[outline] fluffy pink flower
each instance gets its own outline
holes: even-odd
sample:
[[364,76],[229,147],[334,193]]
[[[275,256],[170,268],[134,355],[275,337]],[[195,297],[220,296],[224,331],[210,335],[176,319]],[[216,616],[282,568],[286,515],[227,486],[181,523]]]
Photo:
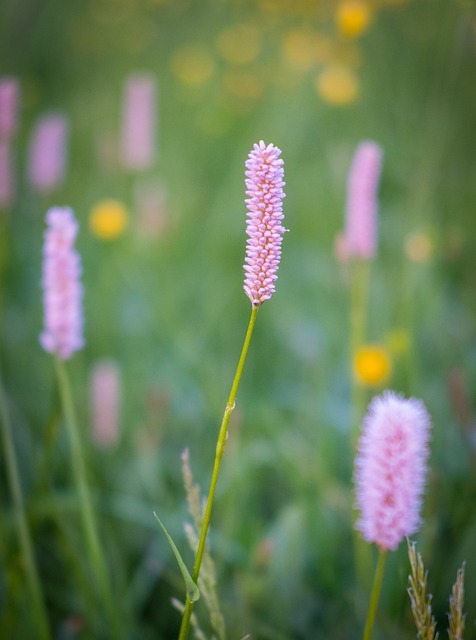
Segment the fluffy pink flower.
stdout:
[[364,421],[355,462],[354,476],[357,506],[360,511],[360,518],[356,524],[366,541],[374,543],[383,550],[395,550],[404,537],[412,535],[419,529],[421,522],[420,513],[426,475],[431,423],[430,418],[422,401],[412,398],[408,400],[393,392],[388,391],[372,400]]
[[347,255],[351,257],[370,259],[375,256],[377,239],[377,193],[382,161],[382,151],[378,144],[371,141],[364,141],[357,147],[348,176],[347,195],[345,240]]
[[13,136],[17,128],[18,112],[19,90],[19,83],[15,77],[7,77],[0,78],[0,139],[7,140]]
[[285,196],[283,189],[284,185],[283,160],[279,158],[281,151],[272,144],[267,145],[261,140],[259,144],[255,144],[246,162],[245,183],[248,197],[245,201],[248,209],[246,232],[248,236],[246,248],[244,289],[254,306],[258,306],[271,297],[275,290],[275,285],[281,254],[282,235],[286,230],[281,223],[283,219],[282,201]]
[[93,439],[98,445],[107,446],[111,446],[117,442],[119,435],[120,400],[121,396],[121,381],[120,370],[116,362],[112,360],[101,360],[95,364],[91,374],[90,392],[93,432]]
[[61,208],[52,208],[47,212],[46,220],[48,227],[44,235],[42,284],[44,291],[44,330],[40,337],[40,343],[45,350],[56,354],[61,360],[69,359],[73,353],[83,347],[82,285],[80,281],[81,269],[80,256],[74,248],[74,243],[78,230],[78,224],[71,209],[65,207]]
[[121,154],[122,162],[125,168],[138,171],[148,168],[154,160],[155,152],[156,122],[156,93],[154,77],[146,74],[134,74],[127,79],[125,90],[122,119],[121,140]]
[[59,186],[64,178],[66,167],[66,159],[68,124],[66,119],[63,115],[54,113],[43,117],[39,120],[34,130],[29,148],[28,173],[30,184],[41,192],[48,192]]

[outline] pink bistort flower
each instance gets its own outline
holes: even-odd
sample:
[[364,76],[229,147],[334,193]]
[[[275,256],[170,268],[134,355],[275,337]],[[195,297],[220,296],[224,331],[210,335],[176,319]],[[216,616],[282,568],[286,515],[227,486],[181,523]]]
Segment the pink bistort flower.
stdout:
[[54,353],[62,360],[69,359],[73,353],[83,347],[83,339],[82,286],[80,281],[81,271],[80,256],[74,248],[74,243],[78,230],[78,224],[71,209],[67,207],[56,207],[49,210],[46,217],[48,227],[44,235],[42,284],[44,291],[44,330],[40,336],[40,343],[47,352]]
[[0,140],[7,141],[15,134],[18,124],[19,81],[13,77],[5,76],[0,79]]
[[281,223],[283,219],[282,201],[285,196],[283,189],[284,185],[283,160],[279,158],[281,151],[272,144],[267,145],[261,140],[259,144],[255,144],[246,161],[245,181],[247,198],[246,202],[248,210],[246,232],[248,236],[246,248],[244,289],[254,306],[258,306],[271,297],[275,290],[276,273],[280,263],[282,236],[286,230]]
[[370,259],[375,256],[377,240],[377,214],[378,208],[377,193],[382,161],[382,150],[379,145],[371,141],[363,141],[356,149],[348,177],[346,213],[345,244],[348,257]]
[[66,170],[68,123],[66,117],[59,113],[52,113],[39,119],[33,132],[29,148],[28,169],[28,176],[30,184],[40,192],[48,192],[58,187],[63,180]]
[[406,536],[412,535],[419,529],[421,522],[420,511],[426,476],[431,423],[430,418],[422,401],[412,398],[408,399],[388,390],[371,401],[364,421],[355,462],[354,478],[357,506],[360,512],[360,518],[356,525],[367,542],[374,542],[381,550],[395,550]]
[[120,403],[121,395],[121,375],[119,365],[113,360],[106,359],[96,362],[91,373],[90,386],[90,394],[93,432],[92,433],[95,443],[102,446],[111,446],[118,442],[119,434]]
[[132,74],[127,80],[125,86],[121,130],[121,158],[123,166],[127,169],[138,171],[146,169],[153,163],[156,149],[156,86],[154,76],[143,73]]

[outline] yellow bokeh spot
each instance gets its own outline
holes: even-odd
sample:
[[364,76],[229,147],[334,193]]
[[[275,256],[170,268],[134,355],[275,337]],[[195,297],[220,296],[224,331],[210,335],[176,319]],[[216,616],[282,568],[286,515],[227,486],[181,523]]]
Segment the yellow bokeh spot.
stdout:
[[254,25],[244,24],[227,27],[221,31],[216,40],[217,49],[225,60],[233,64],[241,65],[253,62],[258,56],[261,50],[261,44],[258,30]]
[[240,99],[251,100],[259,98],[262,94],[265,86],[263,80],[256,74],[236,71],[225,73],[223,80],[226,88],[232,96]]
[[338,106],[343,106],[351,103],[355,101],[358,95],[359,86],[358,81],[354,73],[349,69],[340,65],[332,65],[323,70],[316,80],[315,86],[318,94],[323,100],[330,104]]
[[411,261],[423,263],[427,262],[431,259],[433,252],[433,243],[430,237],[423,233],[413,233],[406,238],[405,245],[405,250]]
[[339,3],[336,14],[336,19],[337,25],[341,34],[348,37],[356,37],[362,34],[367,28],[371,19],[371,9],[368,3],[361,0],[345,0]]
[[357,349],[354,358],[353,367],[356,380],[361,384],[365,386],[379,386],[385,383],[390,377],[392,370],[392,363],[390,353],[383,346],[377,345],[366,345]]
[[204,84],[213,76],[215,69],[215,63],[213,57],[204,45],[196,44],[191,44],[183,47],[178,50],[172,55],[171,62],[171,66],[172,70],[181,82],[186,85],[196,87]]
[[91,210],[89,220],[91,232],[100,239],[107,240],[111,240],[115,239],[121,235],[127,226],[127,221],[128,217],[126,209],[122,203],[113,199],[106,199],[98,202]]
[[304,70],[308,70],[317,61],[326,57],[330,54],[328,42],[321,38],[308,29],[296,28],[290,30],[284,35],[283,42],[283,47],[285,58],[296,68]]

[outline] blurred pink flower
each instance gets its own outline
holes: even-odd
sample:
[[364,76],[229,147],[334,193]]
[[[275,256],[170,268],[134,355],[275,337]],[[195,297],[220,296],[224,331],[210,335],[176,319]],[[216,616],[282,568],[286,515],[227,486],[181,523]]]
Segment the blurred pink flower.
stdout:
[[382,148],[372,141],[363,141],[356,149],[348,177],[346,215],[345,241],[347,253],[351,257],[370,259],[375,256],[377,240],[377,214],[378,210],[377,193],[382,161]]
[[43,251],[43,269],[42,284],[44,292],[44,330],[40,337],[40,343],[47,352],[54,353],[61,359],[69,359],[73,353],[83,347],[83,324],[82,301],[83,289],[80,281],[81,269],[80,256],[74,248],[74,243],[78,230],[78,224],[71,209],[55,207],[49,210],[46,217],[48,227],[45,233]]
[[102,446],[112,446],[118,441],[119,435],[120,402],[121,394],[121,376],[119,366],[114,360],[105,359],[95,363],[91,373],[90,386],[90,397],[93,429],[92,433],[95,443]]
[[0,140],[0,208],[7,207],[12,204],[14,197],[14,173],[12,165],[11,150],[9,142]]
[[248,197],[245,201],[248,209],[246,232],[248,236],[246,248],[244,289],[254,306],[258,306],[271,297],[275,290],[275,285],[281,254],[282,235],[286,230],[281,223],[283,219],[282,201],[285,196],[283,189],[284,185],[283,160],[279,158],[281,151],[271,143],[267,146],[261,141],[255,144],[246,161],[245,183]]
[[13,77],[5,76],[0,79],[0,140],[7,140],[13,136],[17,129],[18,121],[19,84],[18,80]]
[[52,113],[39,119],[33,132],[29,148],[28,169],[28,177],[32,186],[41,192],[48,192],[59,186],[63,180],[66,170],[66,160],[68,125],[66,117],[57,113]]
[[381,550],[395,550],[404,537],[414,534],[419,528],[421,523],[420,512],[426,477],[431,423],[430,418],[422,401],[413,398],[407,399],[393,392],[387,391],[372,400],[365,417],[355,462],[354,478],[357,507],[360,511],[360,518],[356,525],[366,541],[375,543]]
[[146,169],[153,163],[155,155],[156,117],[156,90],[154,76],[146,74],[134,74],[127,79],[125,87],[122,117],[121,140],[121,158],[123,166],[127,169],[138,171]]

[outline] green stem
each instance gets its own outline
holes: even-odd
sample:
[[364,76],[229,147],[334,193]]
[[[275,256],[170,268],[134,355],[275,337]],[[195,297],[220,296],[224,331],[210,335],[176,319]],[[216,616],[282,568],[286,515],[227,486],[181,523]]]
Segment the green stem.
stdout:
[[371,638],[373,628],[381,589],[383,578],[386,555],[385,551],[380,549],[375,573],[374,582],[372,590],[364,633],[363,640],[370,640]]
[[7,471],[14,507],[20,545],[25,565],[28,584],[32,600],[32,606],[35,618],[36,632],[41,640],[50,640],[52,636],[50,632],[41,585],[35,561],[32,543],[25,510],[19,472],[6,396],[3,387],[0,381],[0,410],[3,428],[3,437]]
[[[216,448],[216,453],[208,497],[200,534],[192,575],[192,579],[197,583],[205,547],[211,516],[217,482],[222,458],[227,439],[229,421],[235,406],[235,401],[246,358],[258,311],[260,306],[253,306],[249,323],[242,350],[229,396],[225,409],[219,433]],[[179,636],[179,640],[187,640],[189,634],[190,622],[194,603],[187,596]]]
[[364,391],[360,385],[356,382],[353,370],[353,365],[357,350],[365,343],[370,276],[370,260],[359,260],[352,264],[353,271],[351,287],[350,334],[351,379],[351,395],[352,425],[351,429],[352,437],[352,449],[355,449],[359,424],[363,413],[365,396]]
[[109,621],[112,637],[117,638],[124,637],[114,609],[112,595],[105,563],[99,540],[91,498],[87,482],[86,471],[81,442],[75,414],[71,389],[66,369],[63,361],[55,356],[55,366],[68,435],[70,441],[74,479],[79,499],[79,508],[91,565],[98,588],[101,594],[105,611]]

